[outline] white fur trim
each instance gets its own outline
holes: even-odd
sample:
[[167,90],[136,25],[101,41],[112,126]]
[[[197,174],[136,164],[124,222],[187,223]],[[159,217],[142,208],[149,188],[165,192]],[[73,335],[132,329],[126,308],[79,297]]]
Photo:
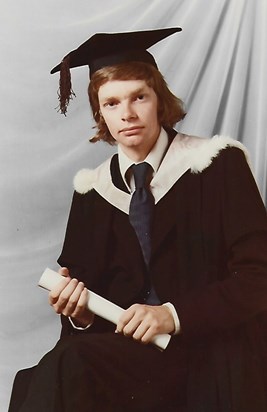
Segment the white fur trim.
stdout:
[[[181,134],[177,134],[163,160],[158,171],[152,180],[150,187],[156,204],[160,201],[177,181],[189,170],[193,173],[200,173],[211,165],[213,159],[217,157],[220,152],[228,147],[236,147],[242,150],[248,161],[248,152],[242,143],[226,136],[219,136],[217,135],[212,138],[202,138]],[[83,169],[78,172],[74,179],[74,189],[81,194],[85,194],[93,188],[105,199],[123,212],[128,213],[131,198],[131,194],[123,192],[114,186],[111,179],[110,170],[110,158],[93,170],[87,169]]]
[[244,145],[240,142],[229,137],[216,135],[213,138],[206,140],[205,144],[204,144],[193,149],[191,149],[191,166],[190,168],[192,173],[201,173],[205,169],[211,165],[213,159],[217,157],[221,150],[225,149],[228,147],[236,147],[242,150],[244,153],[248,162],[249,156],[248,152]]
[[74,184],[74,188],[78,193],[83,194],[84,194],[93,189],[95,181],[96,181],[96,175],[95,170],[91,169],[82,169],[75,175],[73,183]]

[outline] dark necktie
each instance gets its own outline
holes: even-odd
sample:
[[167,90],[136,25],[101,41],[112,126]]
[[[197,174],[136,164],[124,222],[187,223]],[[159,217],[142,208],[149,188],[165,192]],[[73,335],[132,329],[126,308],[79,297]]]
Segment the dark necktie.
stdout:
[[152,194],[148,188],[147,179],[148,173],[151,167],[148,163],[144,162],[136,165],[132,166],[135,184],[135,191],[132,196],[129,212],[129,218],[130,222],[135,230],[137,236],[141,247],[146,265],[148,268],[151,254],[151,227],[153,215],[154,203],[154,199]]
[[144,162],[133,166],[132,167],[135,183],[135,191],[132,196],[129,213],[129,219],[131,224],[135,230],[137,236],[142,250],[147,269],[146,286],[146,293],[144,300],[147,304],[154,305],[160,304],[160,301],[151,282],[149,271],[149,265],[151,254],[151,230],[154,207],[154,198],[148,187],[147,179],[149,171],[151,171],[151,167],[148,163]]

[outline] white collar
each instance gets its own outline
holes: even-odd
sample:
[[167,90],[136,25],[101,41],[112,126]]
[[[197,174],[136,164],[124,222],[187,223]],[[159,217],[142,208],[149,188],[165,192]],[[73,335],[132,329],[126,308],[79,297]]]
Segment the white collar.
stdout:
[[[218,155],[220,151],[228,147],[237,147],[243,151],[248,160],[248,154],[247,150],[243,144],[229,137],[217,135],[210,139],[191,136],[178,133],[171,144],[157,172],[151,182],[150,187],[156,204],[164,197],[175,183],[189,170],[193,173],[200,173],[207,168]],[[129,213],[129,207],[131,198],[131,194],[125,192],[115,187],[111,179],[110,168],[110,158],[93,170],[87,169],[83,169],[78,172],[74,179],[74,187],[77,192],[81,194],[85,194],[93,188],[105,199],[115,207],[127,214]]]
[[[162,127],[159,136],[155,144],[152,149],[147,156],[143,161],[151,165],[153,172],[153,176],[157,172],[164,156],[168,146],[169,142],[168,136],[165,130]],[[122,177],[126,186],[130,189],[125,177],[126,173],[130,166],[136,163],[125,154],[122,149],[120,145],[118,145],[118,154],[119,166]]]

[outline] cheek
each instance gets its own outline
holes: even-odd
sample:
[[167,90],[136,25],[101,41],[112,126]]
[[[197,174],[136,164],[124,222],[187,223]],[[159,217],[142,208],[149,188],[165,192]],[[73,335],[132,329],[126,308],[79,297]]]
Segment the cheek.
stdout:
[[104,111],[106,110],[101,110],[101,114],[104,121],[107,125],[110,123],[110,116],[108,115],[109,114]]
[[102,113],[103,118],[106,124],[106,125],[110,132],[112,135],[112,133],[116,128],[116,121],[114,121],[114,116],[109,114],[104,114]]
[[158,109],[156,105],[151,105],[153,106],[149,106],[145,112],[146,113],[143,113],[147,119],[151,119],[152,120],[153,118],[153,121],[158,121]]

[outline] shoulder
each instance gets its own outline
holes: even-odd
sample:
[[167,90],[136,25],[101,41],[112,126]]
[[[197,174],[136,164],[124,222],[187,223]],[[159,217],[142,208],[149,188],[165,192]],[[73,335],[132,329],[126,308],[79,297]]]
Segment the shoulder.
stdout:
[[[191,173],[201,173],[206,169],[213,163],[215,159],[219,158],[222,153],[230,152],[225,149],[236,149],[246,160],[249,164],[249,154],[247,149],[241,142],[234,139],[230,137],[221,135],[216,135],[211,138],[206,138],[194,136],[183,134],[178,133],[173,143],[178,146],[178,150],[185,151],[189,159]],[[236,152],[236,150],[229,150],[232,152]]]
[[96,182],[100,180],[104,182],[110,179],[110,166],[112,158],[109,158],[101,164],[95,169],[85,168],[78,171],[73,179],[73,183],[74,189],[77,193],[81,194],[85,194],[91,191],[94,187]]
[[[236,149],[245,156],[248,162],[249,157],[248,152],[244,145],[240,142],[227,136],[216,135],[211,138],[206,138],[177,133],[170,147],[169,154],[166,156],[165,167],[167,163],[167,169],[173,173],[176,170],[174,174],[179,172],[179,176],[189,169],[194,174],[201,173],[211,165],[216,158],[221,158],[220,154],[228,149]],[[85,195],[95,189],[102,193],[108,193],[112,184],[110,169],[113,156],[94,169],[85,168],[80,170],[75,176],[73,182],[75,192],[81,195]]]

